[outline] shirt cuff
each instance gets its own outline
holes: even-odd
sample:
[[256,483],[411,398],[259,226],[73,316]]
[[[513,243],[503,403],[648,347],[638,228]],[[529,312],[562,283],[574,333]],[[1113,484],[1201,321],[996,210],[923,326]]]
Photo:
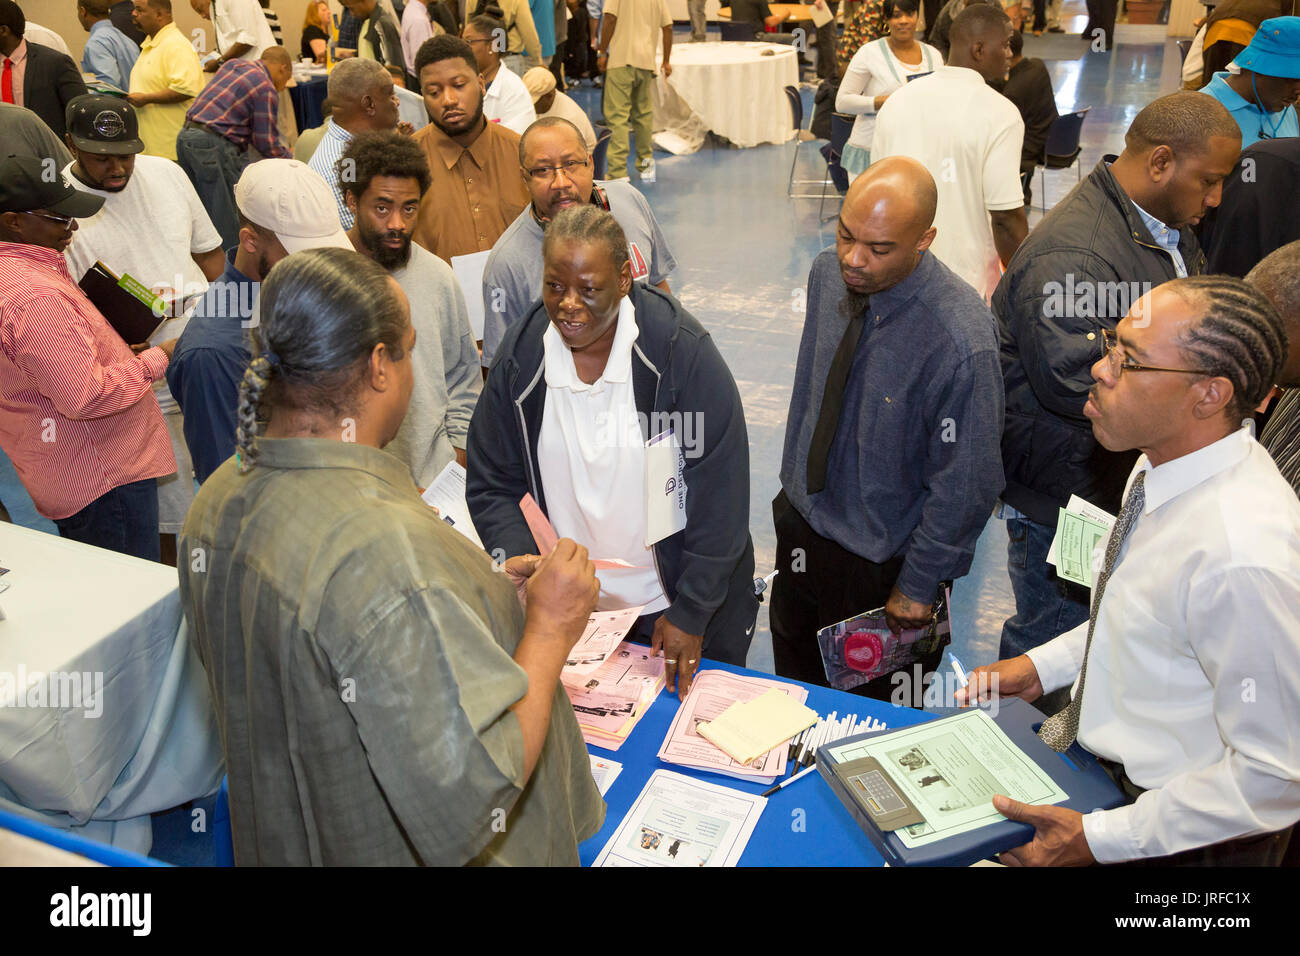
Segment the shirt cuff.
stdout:
[[1036,670],[1044,693],[1048,693],[1073,683],[1080,671],[1087,638],[1088,621],[1045,644],[1026,652]]
[[1084,835],[1090,850],[1098,863],[1114,863],[1138,858],[1141,854],[1137,851],[1137,843],[1132,834],[1132,812],[1135,807],[1131,805],[1111,810],[1096,810],[1083,816],[1082,823]]
[[164,376],[169,363],[167,353],[159,347],[151,347],[142,352],[137,356],[144,364],[151,380],[156,381],[161,380]]

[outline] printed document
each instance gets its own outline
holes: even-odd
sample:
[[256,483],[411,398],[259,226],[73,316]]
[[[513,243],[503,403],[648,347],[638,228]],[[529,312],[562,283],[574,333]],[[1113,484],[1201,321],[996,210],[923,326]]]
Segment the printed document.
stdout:
[[713,867],[736,866],[766,804],[766,798],[699,781],[670,771],[658,770],[652,774],[635,802],[595,861],[593,866]]
[[442,520],[475,544],[480,549],[483,545],[473,525],[466,501],[466,469],[453,460],[448,463],[421,496],[425,503],[436,508]]
[[1040,805],[1062,803],[1069,796],[980,709],[830,749],[831,756],[838,764],[866,757],[875,758],[923,816],[926,822],[894,831],[906,847],[915,848],[970,831],[1005,819],[992,806],[992,797],[999,793],[1024,803]]

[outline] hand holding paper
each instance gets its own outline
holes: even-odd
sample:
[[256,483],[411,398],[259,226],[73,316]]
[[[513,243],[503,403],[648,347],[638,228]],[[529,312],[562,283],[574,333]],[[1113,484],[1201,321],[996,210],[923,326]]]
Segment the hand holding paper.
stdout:
[[[560,538],[547,518],[531,495],[526,493],[519,505],[541,555],[547,555],[553,550]],[[627,569],[636,567],[618,559],[602,559],[591,559],[597,570],[606,569]]]

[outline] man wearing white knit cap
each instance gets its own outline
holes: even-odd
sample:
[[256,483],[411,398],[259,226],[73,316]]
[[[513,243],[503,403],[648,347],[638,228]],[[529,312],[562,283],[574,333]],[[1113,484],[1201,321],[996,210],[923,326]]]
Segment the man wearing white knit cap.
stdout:
[[558,90],[554,74],[547,68],[535,67],[524,73],[523,82],[532,98],[537,118],[556,117],[568,120],[581,132],[589,151],[595,151],[597,138],[590,120],[580,105],[565,93]]

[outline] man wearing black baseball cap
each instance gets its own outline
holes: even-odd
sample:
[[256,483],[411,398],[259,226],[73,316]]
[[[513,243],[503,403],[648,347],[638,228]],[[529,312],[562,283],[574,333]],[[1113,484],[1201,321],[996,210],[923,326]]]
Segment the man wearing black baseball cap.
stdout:
[[80,192],[64,181],[54,159],[9,155],[0,160],[0,336],[8,345],[0,354],[0,443],[41,514],[54,521],[64,537],[148,559],[159,559],[157,479],[176,470],[166,429],[150,385],[163,377],[175,341],[167,341],[134,355],[72,279],[62,254],[72,240],[78,218],[93,216],[104,204],[103,197]]
[[[169,303],[168,317],[149,340],[153,343],[180,337],[193,307],[207,290],[209,282],[221,276],[225,267],[222,240],[187,175],[174,161],[143,154],[135,108],[117,97],[89,94],[72,100],[67,111],[67,142],[76,159],[63,170],[66,180],[80,191],[104,197],[102,210],[81,222],[77,240],[64,254],[72,277],[78,280],[99,260],[118,275],[129,275]],[[174,535],[179,533],[193,498],[192,464],[186,447],[181,409],[162,380],[153,387],[171,439],[177,474],[158,481],[159,532],[164,536],[160,544],[164,563],[173,563]]]

